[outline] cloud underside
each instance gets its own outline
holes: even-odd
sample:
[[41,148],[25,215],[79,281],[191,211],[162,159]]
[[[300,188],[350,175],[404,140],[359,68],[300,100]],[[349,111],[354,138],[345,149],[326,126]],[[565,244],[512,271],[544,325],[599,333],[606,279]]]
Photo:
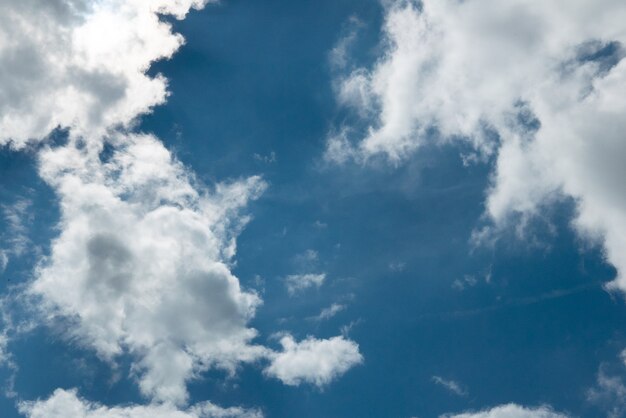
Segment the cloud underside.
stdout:
[[573,223],[580,235],[604,246],[607,258],[619,271],[614,286],[626,291],[626,182],[626,164],[622,163],[626,155],[626,60],[622,59],[626,53],[626,3],[616,0],[602,0],[594,2],[561,0],[551,2],[480,0],[459,2],[455,0],[426,1],[419,5],[417,1],[387,2],[382,44],[384,51],[372,68],[352,68],[344,60],[336,63],[339,73],[336,85],[339,102],[355,109],[361,117],[362,124],[339,127],[328,140],[327,158],[340,162],[350,159],[365,161],[381,156],[398,163],[426,144],[462,143],[470,145],[473,151],[463,156],[467,163],[493,157],[496,162],[486,202],[486,211],[495,226],[477,235],[478,240],[513,223],[520,224],[540,214],[545,206],[563,199],[573,199],[577,209]]
[[[218,408],[208,403],[185,409],[188,402],[187,383],[209,369],[221,369],[232,376],[243,363],[265,361],[269,375],[292,385],[295,381],[324,385],[360,361],[357,344],[339,337],[327,340],[303,340],[304,350],[294,357],[291,345],[278,352],[253,342],[258,333],[247,325],[262,301],[255,292],[243,289],[230,268],[236,252],[236,237],[249,219],[244,210],[247,203],[260,195],[266,186],[261,178],[253,177],[209,185],[202,184],[152,135],[133,132],[138,117],[168,99],[167,80],[161,75],[151,76],[146,73],[154,61],[170,58],[184,41],[160,15],[171,15],[181,20],[193,8],[202,8],[208,0],[73,0],[25,1],[0,0],[0,144],[17,149],[36,145],[39,174],[58,195],[61,217],[49,256],[41,259],[24,294],[40,322],[64,330],[64,338],[96,352],[99,357],[114,364],[124,354],[133,359],[130,374],[152,406],[106,407],[80,400],[75,392],[58,390],[47,400],[21,404],[21,411],[31,417],[204,417],[260,417],[260,412]],[[341,362],[325,358],[328,345],[340,345]],[[273,372],[275,364],[286,364],[285,355],[296,361],[286,374]],[[302,353],[307,354],[306,360],[325,365],[323,371],[308,369]],[[0,265],[6,264],[7,256],[3,251]]]

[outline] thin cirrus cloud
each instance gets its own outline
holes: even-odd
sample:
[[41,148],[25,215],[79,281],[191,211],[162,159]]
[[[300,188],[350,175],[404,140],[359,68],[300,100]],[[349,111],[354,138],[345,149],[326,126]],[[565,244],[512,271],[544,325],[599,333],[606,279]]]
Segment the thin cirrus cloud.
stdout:
[[322,321],[330,319],[334,317],[339,313],[343,311],[347,308],[344,304],[333,303],[332,305],[326,308],[322,309],[318,315],[308,318],[315,321]]
[[[205,187],[152,135],[132,132],[137,117],[167,100],[167,79],[146,74],[152,62],[170,57],[185,41],[159,18],[163,13],[181,19],[193,8],[204,7],[206,0],[53,0],[45,2],[0,0],[0,33],[0,55],[0,143],[18,150],[38,142],[38,172],[58,196],[61,215],[49,255],[41,260],[23,294],[32,303],[30,312],[47,325],[62,324],[67,341],[75,341],[113,363],[122,355],[132,356],[131,374],[151,406],[106,407],[80,399],[75,391],[56,390],[49,399],[19,404],[21,413],[31,418],[60,416],[93,417],[259,417],[259,411],[239,408],[221,408],[205,402],[186,408],[189,401],[186,384],[200,373],[214,367],[233,374],[242,362],[268,361],[267,374],[292,385],[296,380],[322,386],[360,362],[357,344],[340,337],[289,344],[277,352],[253,342],[258,332],[247,325],[262,302],[257,293],[243,289],[229,268],[236,251],[236,237],[249,219],[243,210],[248,202],[260,196],[267,184],[257,176]],[[45,139],[60,127],[68,136],[66,144],[50,145]],[[338,347],[339,360],[326,360],[327,346]],[[318,365],[323,357],[324,373],[313,375],[307,360]],[[297,360],[283,373],[289,359]],[[2,346],[9,344],[3,332]]]
[[443,387],[452,393],[458,396],[467,396],[468,392],[466,388],[458,382],[453,380],[445,379],[439,376],[433,376],[431,379],[434,383]]
[[522,224],[541,213],[541,207],[562,199],[573,199],[577,208],[573,225],[582,237],[604,246],[608,260],[618,269],[618,275],[611,286],[626,291],[626,189],[622,180],[626,175],[624,133],[626,129],[626,53],[626,3],[616,0],[586,2],[563,0],[549,2],[480,0],[464,1],[445,0],[441,1],[386,1],[382,54],[371,68],[345,65],[335,84],[339,103],[355,110],[361,118],[361,124],[338,127],[329,138],[326,153],[326,159],[340,163],[352,159],[363,163],[380,156],[398,164],[426,144],[468,143],[474,151],[464,156],[466,164],[493,157],[495,165],[486,200],[486,212],[493,225],[475,234],[475,240],[493,239],[498,230],[514,223]]
[[3,205],[2,210],[4,214],[4,220],[7,226],[7,233],[2,237],[5,245],[0,251],[0,274],[4,271],[12,257],[19,257],[25,254],[30,246],[32,247],[30,239],[28,235],[28,225],[32,220],[32,215],[29,210],[32,205],[32,201],[27,198],[21,198],[10,205]]

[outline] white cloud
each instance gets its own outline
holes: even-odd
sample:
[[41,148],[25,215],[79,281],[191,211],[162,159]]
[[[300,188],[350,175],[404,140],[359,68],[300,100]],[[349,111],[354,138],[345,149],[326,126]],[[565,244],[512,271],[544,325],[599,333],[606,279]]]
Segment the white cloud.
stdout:
[[265,184],[257,177],[229,184],[218,184],[213,192],[195,184],[192,177],[154,137],[146,135],[126,135],[115,138],[118,142],[110,159],[103,163],[96,148],[69,146],[45,150],[40,157],[40,174],[57,192],[61,201],[60,235],[52,244],[50,257],[41,264],[29,289],[46,318],[71,318],[68,334],[83,345],[94,348],[103,358],[111,359],[127,351],[137,358],[135,368],[143,394],[159,400],[182,403],[186,400],[185,382],[201,371],[214,366],[233,372],[240,361],[252,361],[264,355],[266,349],[249,344],[257,332],[245,326],[261,301],[256,294],[241,289],[238,279],[231,274],[228,264],[235,251],[235,236],[248,218],[238,215],[238,210],[263,190]]
[[442,416],[442,418],[567,418],[567,415],[554,412],[551,408],[547,407],[530,408],[521,406],[514,404],[508,404],[506,405],[498,406],[491,409],[478,412],[469,412],[458,414],[451,414]]
[[348,23],[344,29],[345,34],[330,52],[329,57],[330,62],[333,67],[339,70],[343,69],[348,66],[350,59],[349,52],[357,38],[359,30],[363,27],[363,23],[357,16],[351,16],[348,21]]
[[400,261],[397,261],[389,263],[389,269],[393,272],[403,272],[406,268],[406,262]]
[[0,250],[0,273],[5,270],[11,257],[20,257],[28,250],[32,243],[28,235],[28,229],[29,225],[32,221],[33,216],[31,212],[32,201],[27,198],[20,198],[11,205],[2,205],[2,209],[6,225],[6,230],[2,237],[4,242],[5,248]]
[[0,250],[0,274],[4,273],[7,267],[9,262],[9,258],[8,251],[6,250]]
[[278,378],[287,385],[297,386],[303,383],[310,383],[322,387],[343,374],[354,366],[359,364],[364,360],[356,343],[339,336],[324,340],[317,339],[310,337],[297,343],[291,335],[286,335],[281,338],[280,342],[283,348],[282,352],[274,354],[271,364],[264,370],[267,375]]
[[0,0],[0,126],[0,144],[11,142],[14,147],[23,147],[27,142],[43,139],[56,127],[71,128],[72,135],[98,138],[110,128],[120,125],[127,126],[139,115],[165,100],[167,83],[163,76],[149,77],[145,73],[153,61],[171,56],[183,42],[183,37],[172,33],[170,25],[161,21],[158,14],[170,14],[182,19],[189,9],[202,7],[207,0],[48,0],[44,2],[33,0],[16,1]]
[[469,287],[473,287],[477,285],[478,281],[473,275],[464,275],[462,279],[455,279],[453,283],[452,284],[452,288],[458,291],[462,291]]
[[329,319],[333,317],[342,311],[346,309],[346,305],[334,303],[328,307],[323,309],[318,315],[311,318],[316,321],[320,321]]
[[326,278],[326,274],[322,273],[323,274],[310,274],[290,275],[285,278],[285,284],[290,295],[294,295],[312,287],[316,287],[319,288],[324,282]]
[[76,390],[64,390],[58,389],[48,399],[31,402],[23,402],[19,404],[19,412],[28,418],[65,418],[69,417],[76,418],[262,418],[264,414],[255,410],[247,410],[239,407],[223,408],[214,405],[208,402],[199,404],[185,410],[181,410],[169,404],[141,406],[108,407],[78,398]]
[[271,151],[268,155],[262,155],[258,153],[253,153],[253,157],[256,161],[261,162],[267,164],[272,164],[276,162],[277,161],[277,157],[275,151]]
[[[145,75],[153,61],[171,56],[184,41],[158,15],[167,13],[182,19],[191,7],[202,8],[206,0],[54,0],[42,3],[29,0],[18,2],[1,0],[0,5],[1,34],[0,51],[0,144],[10,143],[18,149],[30,141],[41,140],[57,127],[69,129],[69,142],[66,146],[46,147],[39,153],[39,173],[59,195],[61,208],[60,235],[52,244],[50,256],[41,262],[28,289],[44,319],[68,321],[67,335],[85,346],[94,348],[100,356],[111,361],[127,351],[137,359],[133,367],[143,394],[155,400],[182,403],[186,401],[185,383],[199,372],[213,366],[233,372],[239,362],[256,360],[268,350],[249,344],[257,332],[245,326],[261,302],[256,294],[242,290],[227,266],[235,252],[235,236],[248,219],[237,211],[262,190],[265,184],[257,177],[228,184],[219,184],[212,192],[199,184],[156,138],[146,135],[121,133],[135,118],[166,99],[166,79]],[[14,230],[21,225],[15,211],[6,211]],[[110,158],[101,153],[106,143],[113,149]]]
[[293,262],[297,265],[302,268],[306,268],[316,264],[315,263],[319,260],[319,255],[317,251],[310,249],[308,249],[302,253],[295,256]]
[[626,385],[621,377],[614,375],[608,375],[601,367],[597,377],[597,385],[587,391],[587,399],[588,401],[601,407],[607,411],[607,417],[612,418],[616,418],[623,417],[626,412]]
[[459,396],[467,396],[468,392],[459,382],[452,380],[445,379],[439,376],[433,376],[432,379],[433,382],[445,388],[449,391]]
[[[121,354],[129,354],[133,360],[131,373],[137,380],[141,391],[155,405],[109,408],[82,401],[72,392],[57,390],[49,400],[22,404],[22,411],[32,417],[71,416],[102,417],[168,416],[197,417],[258,416],[238,409],[223,410],[205,403],[182,412],[171,405],[187,404],[186,384],[205,370],[216,367],[233,374],[242,362],[283,359],[288,353],[279,353],[252,343],[258,332],[247,325],[262,301],[255,292],[243,289],[230,269],[236,250],[236,237],[249,218],[239,211],[266,186],[258,176],[208,187],[200,183],[154,136],[131,132],[136,118],[167,99],[166,78],[145,74],[153,61],[170,57],[184,42],[159,15],[168,14],[182,19],[191,8],[201,8],[208,0],[80,0],[20,1],[0,0],[0,144],[21,148],[32,142],[41,142],[58,127],[69,134],[66,145],[43,144],[38,147],[39,174],[59,196],[61,216],[49,256],[42,259],[25,291],[39,320],[47,324],[61,323],[68,339],[96,351],[101,358],[114,363]],[[333,340],[315,340],[316,347],[339,346],[345,356],[348,345],[360,359],[356,343]],[[322,379],[329,379],[346,371],[346,358],[339,362],[331,361]],[[302,358],[290,373],[310,375],[308,361]],[[317,253],[310,251],[306,263],[316,261]],[[1,347],[7,346],[6,335],[2,334]],[[320,359],[313,355],[308,359],[318,365]],[[323,277],[311,280],[319,286]]]
[[472,145],[475,153],[464,156],[467,162],[494,157],[496,165],[486,203],[486,211],[498,229],[516,220],[524,221],[540,213],[542,206],[564,197],[572,198],[577,204],[575,226],[582,235],[604,244],[608,260],[621,272],[614,285],[626,291],[626,256],[626,190],[622,180],[626,175],[624,136],[626,125],[626,54],[626,3],[618,0],[602,0],[595,2],[560,0],[540,3],[530,0],[499,1],[495,0],[425,0],[420,7],[416,1],[388,1],[384,26],[383,53],[373,68],[357,68],[339,81],[338,102],[354,107],[363,118],[365,127],[342,127],[328,139],[327,158],[340,162],[352,157],[363,162],[380,154],[397,163],[428,142],[443,143],[461,141]]

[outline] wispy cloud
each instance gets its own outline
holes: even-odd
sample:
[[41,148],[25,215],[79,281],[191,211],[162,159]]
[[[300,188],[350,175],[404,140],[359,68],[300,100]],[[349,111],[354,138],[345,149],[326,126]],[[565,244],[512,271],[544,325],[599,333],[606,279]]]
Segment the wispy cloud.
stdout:
[[458,291],[462,291],[469,287],[474,287],[478,282],[478,280],[472,275],[464,275],[462,279],[457,279],[453,282],[451,287],[456,290]]
[[332,305],[326,308],[322,309],[322,311],[318,315],[308,318],[315,321],[319,321],[328,320],[347,308],[347,306],[342,304],[333,303]]
[[599,282],[594,282],[573,287],[569,289],[559,289],[547,292],[534,296],[516,298],[505,300],[500,303],[471,309],[429,313],[425,313],[416,318],[421,320],[434,318],[439,319],[449,319],[475,315],[512,308],[536,304],[551,300],[569,296],[575,294],[588,291],[595,289],[602,289],[605,283]]
[[19,257],[25,254],[32,245],[32,243],[28,235],[30,222],[31,223],[34,215],[31,212],[32,200],[25,198],[21,198],[11,205],[2,205],[2,211],[6,225],[6,231],[3,235],[3,239],[5,247],[0,250],[0,267],[3,272],[12,257]]
[[253,157],[256,161],[261,162],[267,164],[271,164],[276,162],[277,160],[276,152],[272,151],[268,154],[266,155],[258,154],[260,153],[255,153],[254,152]]
[[434,376],[431,378],[434,383],[443,387],[455,395],[464,397],[468,395],[468,391],[463,385],[456,381],[452,380],[445,379],[439,376]]
[[288,293],[293,296],[303,291],[312,287],[319,288],[324,282],[326,278],[325,272],[320,274],[308,274],[290,275],[285,278],[285,283]]

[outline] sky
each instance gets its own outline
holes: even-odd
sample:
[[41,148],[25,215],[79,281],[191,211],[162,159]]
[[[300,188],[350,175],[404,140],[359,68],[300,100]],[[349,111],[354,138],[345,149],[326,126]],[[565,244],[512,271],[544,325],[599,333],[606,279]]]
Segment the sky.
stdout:
[[336,418],[359,417],[420,418],[616,418],[626,416],[626,169],[626,4],[617,0],[508,0],[324,0],[318,1],[252,0],[0,0],[0,418]]

